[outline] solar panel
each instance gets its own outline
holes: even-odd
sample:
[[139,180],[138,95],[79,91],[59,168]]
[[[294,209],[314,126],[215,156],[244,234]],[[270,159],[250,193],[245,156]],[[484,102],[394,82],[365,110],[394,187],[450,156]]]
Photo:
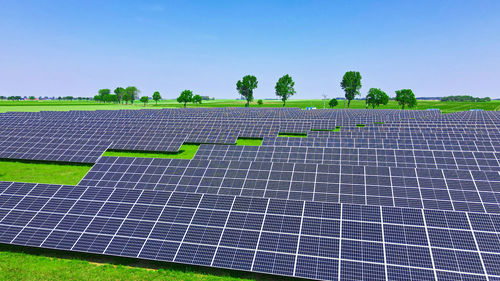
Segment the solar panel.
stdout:
[[[360,110],[324,110],[227,108],[11,113],[0,113],[0,158],[96,163],[77,186],[0,182],[0,243],[182,263],[323,280],[500,280],[500,164],[500,112],[462,112],[442,115],[440,111]],[[162,151],[176,151],[186,142],[203,143],[193,159],[158,159],[100,156],[107,149]],[[263,137],[263,146],[233,146],[240,137]],[[278,133],[307,133],[307,138],[278,137]]]
[[174,192],[87,187],[79,187],[37,184],[1,183],[2,196],[0,239],[2,243],[87,252],[235,269],[317,279],[331,280],[355,278],[380,279],[408,276],[426,276],[432,279],[436,276],[485,279],[498,277],[496,266],[500,245],[500,216],[476,213],[314,202]]
[[276,162],[260,162],[172,159],[157,159],[114,157],[102,157],[92,168],[79,184],[86,186],[92,186],[205,193],[329,202],[436,209],[478,212],[500,213],[500,206],[497,200],[500,187],[500,177],[499,172],[386,167],[313,164],[303,164]]

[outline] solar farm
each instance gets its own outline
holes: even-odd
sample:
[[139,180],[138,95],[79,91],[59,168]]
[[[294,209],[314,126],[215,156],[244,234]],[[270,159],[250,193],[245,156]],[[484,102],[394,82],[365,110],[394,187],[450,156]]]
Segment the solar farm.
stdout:
[[[142,110],[9,112],[0,114],[0,159],[82,164],[91,164],[93,168],[75,185],[64,185],[0,181],[0,243],[5,244],[141,259],[319,280],[500,280],[500,111],[468,111],[443,114],[438,110],[302,110],[298,108],[193,108],[189,109],[146,109]],[[199,146],[192,159],[182,159],[106,156],[106,151],[180,153],[186,143]],[[258,145],[235,145],[242,139],[258,140]]]

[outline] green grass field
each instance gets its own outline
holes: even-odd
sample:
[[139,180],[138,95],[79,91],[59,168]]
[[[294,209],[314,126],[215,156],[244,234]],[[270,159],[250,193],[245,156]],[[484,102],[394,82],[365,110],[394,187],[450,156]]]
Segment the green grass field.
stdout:
[[57,184],[76,185],[90,169],[92,165],[60,164],[47,162],[31,161],[20,161],[0,160],[0,181],[11,181],[35,183]]
[[[99,103],[92,101],[0,101],[0,112],[19,111],[28,111],[32,112],[41,111],[58,111],[81,110],[107,110],[157,108],[179,108],[183,106],[174,100],[163,100],[157,104],[150,102],[145,106],[141,103],[137,101],[132,105],[119,104]],[[500,110],[500,100],[496,100],[489,102],[480,103],[464,102],[446,102],[423,100],[419,100],[417,105],[414,109],[424,110],[428,108],[438,108],[444,113],[468,110],[473,109],[496,110]],[[216,100],[205,101],[200,105],[188,104],[188,107],[244,107],[245,101],[239,100],[222,99]],[[315,107],[319,109],[323,108],[323,100],[295,100],[293,99],[286,102],[286,107],[296,107],[305,109],[307,107]],[[252,102],[250,106],[255,108],[266,107],[281,107],[282,103],[278,100],[263,100],[264,104],[260,106],[255,102]],[[366,108],[366,104],[364,100],[355,100],[351,102],[351,108],[357,109]],[[401,109],[396,102],[391,100],[386,106],[381,106],[380,109]],[[339,109],[344,107],[344,102],[339,100],[339,105],[335,108]]]
[[[274,276],[177,264],[105,256],[22,247],[0,244],[0,280],[200,280],[221,281],[244,280],[298,280],[291,278],[281,278]],[[48,163],[32,161],[14,161],[0,160],[0,181],[11,181],[73,185],[79,182],[92,166],[89,165],[75,165]],[[165,100],[156,105],[153,101],[145,107],[141,103],[137,102],[133,105],[102,104],[91,101],[0,101],[0,112],[19,111],[31,111],[106,110],[133,109],[178,108],[183,106],[173,100]],[[474,108],[488,110],[500,110],[500,101],[494,101],[486,103],[473,103],[426,101],[418,101],[418,105],[415,109],[439,108],[444,113],[468,110]],[[184,144],[179,153],[163,153],[116,151],[108,151],[103,155],[108,156],[146,157],[191,159],[197,151],[199,145],[193,144]],[[201,105],[188,104],[188,107],[244,107],[245,101],[227,100],[206,101]],[[323,100],[291,100],[287,102],[287,107],[297,107],[301,108],[312,107],[323,108]],[[262,145],[262,139],[238,139],[236,145]],[[281,107],[281,102],[276,100],[265,100],[262,106],[252,103],[251,107]],[[351,108],[365,108],[365,102],[361,100],[356,100],[351,102]],[[391,100],[387,106],[379,107],[383,109],[398,109],[398,104]],[[285,134],[281,136],[306,137],[294,134]],[[341,100],[337,109],[344,108]]]
[[182,159],[192,159],[196,153],[199,147],[199,144],[184,144],[180,147],[179,152],[168,153],[166,152],[163,153],[155,152],[129,151],[108,150],[102,155],[104,156],[128,157],[156,158]]

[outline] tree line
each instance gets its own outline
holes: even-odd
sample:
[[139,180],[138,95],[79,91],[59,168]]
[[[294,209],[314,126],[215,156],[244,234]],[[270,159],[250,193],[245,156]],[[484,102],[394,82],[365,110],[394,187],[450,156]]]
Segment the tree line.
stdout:
[[492,98],[488,97],[482,98],[477,97],[473,97],[469,95],[456,95],[454,96],[450,96],[442,97],[440,100],[440,101],[445,102],[451,101],[458,102],[490,102]]
[[[133,101],[137,98],[140,92],[135,86],[130,86],[125,88],[117,87],[112,95],[110,89],[100,89],[94,100],[102,102],[127,103],[130,101],[133,105]],[[340,83],[341,88],[344,90],[347,103],[347,108],[350,108],[350,103],[357,95],[361,95],[360,90],[362,86],[361,81],[362,77],[360,73],[356,71],[347,71],[344,75]],[[258,86],[258,81],[256,77],[252,75],[246,75],[241,80],[236,81],[236,90],[246,101],[245,107],[249,107],[250,102],[254,101],[254,91]],[[286,74],[279,78],[275,86],[275,95],[281,99],[284,108],[287,100],[297,92],[294,90],[295,83],[290,75]],[[379,88],[370,88],[367,93],[366,98],[366,107],[376,108],[382,105],[387,105],[390,99],[388,95],[384,91]],[[411,89],[403,89],[395,91],[395,99],[403,109],[416,107],[417,103],[415,95]],[[177,102],[183,104],[185,108],[189,102],[201,104],[203,98],[199,95],[194,95],[192,91],[187,89],[182,91],[177,98]],[[157,90],[153,95],[153,99],[157,102],[162,99],[160,94]],[[331,99],[328,104],[332,108],[338,105],[337,99]],[[146,105],[149,100],[148,96],[144,96],[139,99]],[[262,100],[258,100],[259,105],[263,104]]]
[[[340,84],[341,88],[344,90],[348,109],[350,106],[350,102],[354,99],[356,95],[361,95],[360,90],[362,85],[361,82],[362,77],[359,72],[353,71],[348,71],[344,75]],[[282,106],[285,107],[287,100],[297,92],[294,90],[295,83],[290,75],[287,74],[279,78],[275,86],[275,93],[283,102]],[[244,97],[247,101],[245,105],[247,108],[250,102],[254,99],[253,94],[253,90],[257,88],[258,84],[257,78],[252,75],[245,75],[242,80],[237,81],[236,88],[240,95]],[[378,88],[370,88],[366,97],[366,105],[373,108],[378,107],[381,105],[387,105],[390,98],[385,92]],[[402,89],[395,91],[396,95],[395,99],[404,110],[406,107],[411,108],[417,105],[416,97],[411,89]],[[332,108],[338,105],[338,101],[335,99],[331,99],[328,104]],[[259,103],[262,104],[261,99]]]

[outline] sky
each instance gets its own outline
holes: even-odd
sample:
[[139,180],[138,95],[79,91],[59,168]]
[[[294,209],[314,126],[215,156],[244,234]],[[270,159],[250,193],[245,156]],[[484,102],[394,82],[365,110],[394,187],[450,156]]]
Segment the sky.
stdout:
[[98,89],[135,86],[145,95],[151,96],[154,91],[160,91],[163,98],[176,98],[183,89],[190,89],[196,94],[220,98],[238,98],[235,83],[246,74],[255,75],[260,83],[254,93],[255,99],[275,97],[274,85],[281,75],[290,74],[295,81],[296,99],[305,99],[344,96],[339,82],[346,71],[359,71],[362,76],[362,97],[371,87],[380,88],[393,97],[398,89],[412,89],[417,97],[430,97],[465,94],[480,97],[500,98],[500,1],[445,1],[303,1],[281,0],[255,1],[70,1],[0,1],[0,95],[41,96],[94,96]]

